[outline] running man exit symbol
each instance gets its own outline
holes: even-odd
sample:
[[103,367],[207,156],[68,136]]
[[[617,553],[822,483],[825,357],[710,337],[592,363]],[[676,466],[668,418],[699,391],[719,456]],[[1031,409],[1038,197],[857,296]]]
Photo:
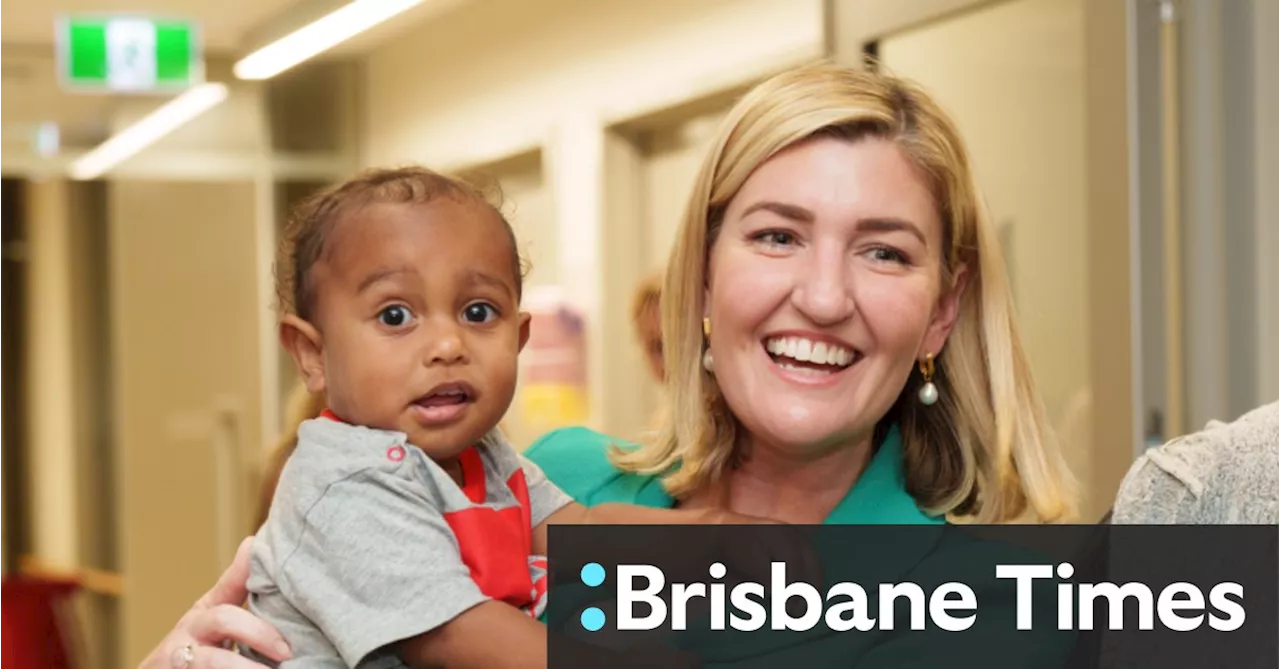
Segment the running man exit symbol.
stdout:
[[153,92],[180,91],[203,81],[203,65],[197,31],[193,25],[182,21],[152,19],[138,16],[96,16],[64,18],[60,20],[58,33],[60,78],[65,87],[76,90],[128,92]]

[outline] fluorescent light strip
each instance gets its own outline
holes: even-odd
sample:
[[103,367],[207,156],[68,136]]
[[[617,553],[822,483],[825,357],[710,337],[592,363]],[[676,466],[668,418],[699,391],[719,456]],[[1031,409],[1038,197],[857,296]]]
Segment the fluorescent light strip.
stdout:
[[293,67],[418,4],[424,0],[354,0],[354,1],[241,59],[234,67],[235,76],[241,79],[254,80],[267,79]]
[[73,179],[87,180],[96,178],[118,164],[139,152],[179,127],[226,99],[228,95],[228,87],[219,83],[206,83],[192,87],[117,134],[72,164],[70,174]]

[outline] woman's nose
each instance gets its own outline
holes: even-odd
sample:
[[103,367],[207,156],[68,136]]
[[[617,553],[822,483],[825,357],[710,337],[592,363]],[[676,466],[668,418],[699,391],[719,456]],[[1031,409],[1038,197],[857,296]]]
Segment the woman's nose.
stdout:
[[852,316],[856,308],[853,290],[850,284],[851,270],[842,249],[830,248],[819,248],[796,267],[798,275],[792,294],[792,302],[797,309],[816,324],[827,325],[844,321]]

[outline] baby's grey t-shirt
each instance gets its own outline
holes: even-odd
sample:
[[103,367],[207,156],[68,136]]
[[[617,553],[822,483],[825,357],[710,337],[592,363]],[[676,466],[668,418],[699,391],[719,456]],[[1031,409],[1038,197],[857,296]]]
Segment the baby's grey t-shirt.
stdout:
[[387,645],[434,629],[487,599],[503,600],[537,618],[546,604],[545,558],[531,554],[532,529],[571,500],[545,477],[536,465],[519,455],[496,429],[460,456],[465,481],[461,487],[422,451],[407,444],[405,434],[345,424],[329,413],[300,425],[296,449],[283,470],[267,520],[254,540],[249,609],[282,632],[291,647],[293,659],[280,666],[290,669],[321,667],[358,667],[364,669],[405,666]]

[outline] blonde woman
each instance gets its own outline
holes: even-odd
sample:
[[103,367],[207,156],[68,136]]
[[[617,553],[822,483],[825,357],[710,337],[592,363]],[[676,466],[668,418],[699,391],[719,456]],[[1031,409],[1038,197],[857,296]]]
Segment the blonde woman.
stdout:
[[[700,168],[667,269],[661,300],[666,386],[663,430],[653,443],[629,444],[581,427],[552,432],[524,452],[560,487],[581,503],[626,502],[657,507],[718,507],[793,523],[900,524],[1055,522],[1072,518],[1075,486],[1049,432],[1020,340],[996,235],[983,209],[965,146],[951,120],[926,93],[906,82],[869,71],[814,66],[783,73],[756,87],[729,112]],[[274,639],[274,632],[259,621],[238,620],[236,629],[218,627],[208,605],[239,579],[233,575],[176,629],[156,653],[183,643]],[[843,635],[850,665],[856,657],[908,661],[921,645],[869,635]],[[1014,648],[1001,648],[1001,658],[1018,661]]]

